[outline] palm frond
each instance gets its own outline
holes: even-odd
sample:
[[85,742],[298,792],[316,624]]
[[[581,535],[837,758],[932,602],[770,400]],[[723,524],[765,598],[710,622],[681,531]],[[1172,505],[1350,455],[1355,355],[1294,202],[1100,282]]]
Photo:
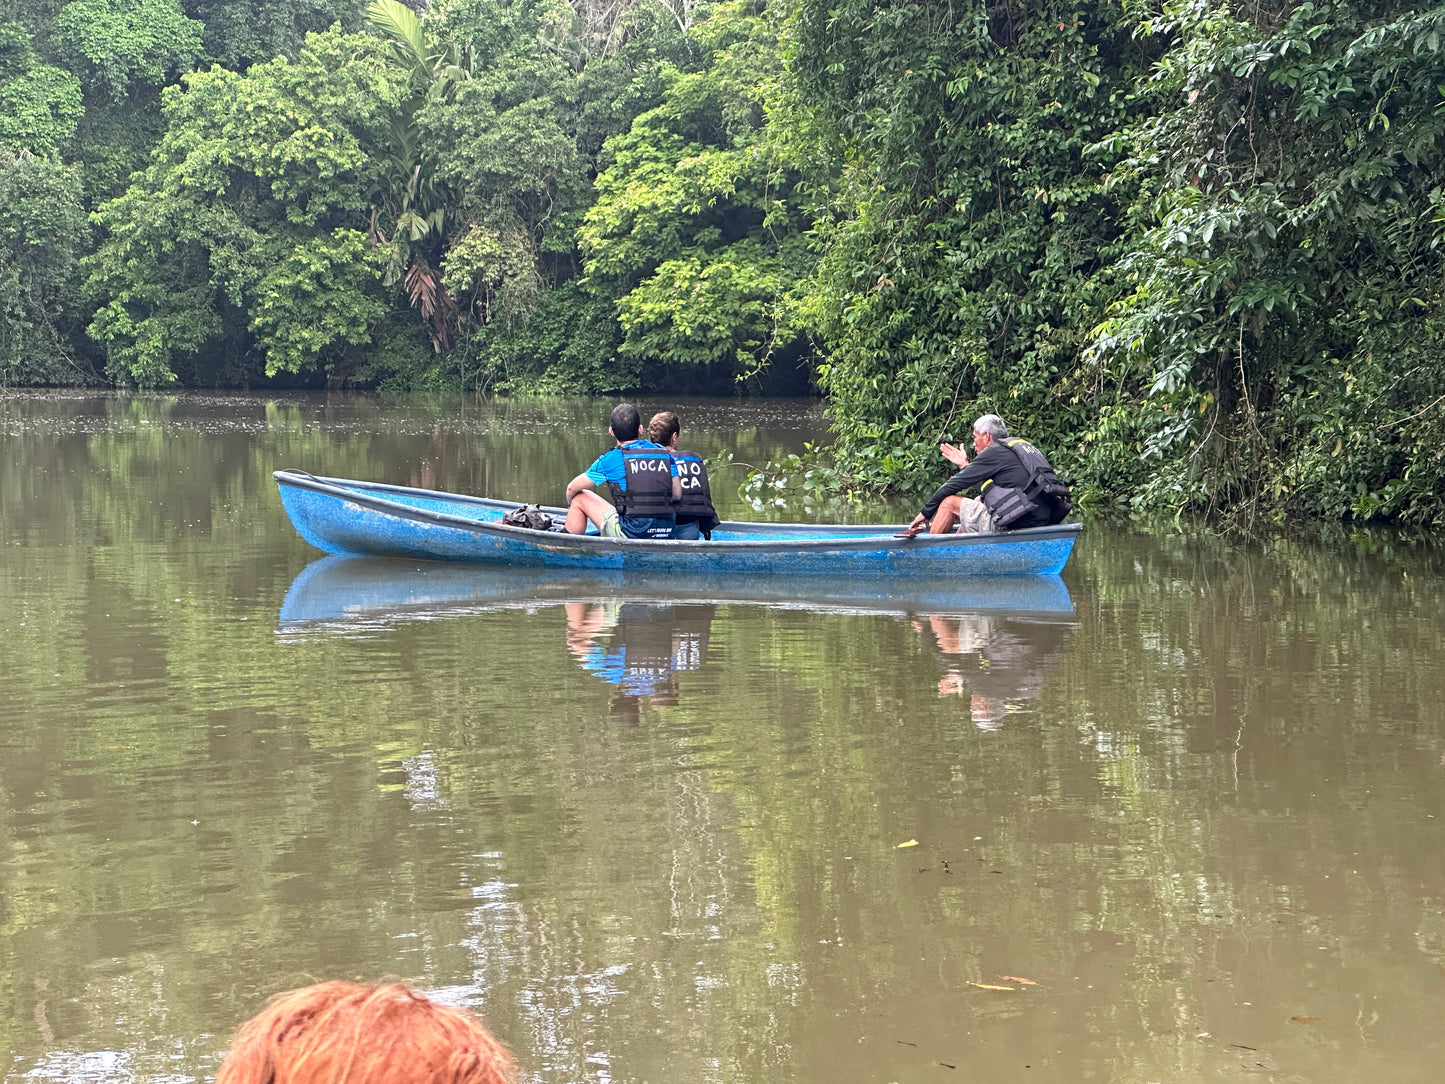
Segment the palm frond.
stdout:
[[395,44],[403,46],[417,65],[429,68],[430,62],[425,46],[421,20],[413,10],[396,0],[372,0],[367,9],[367,16],[372,25]]

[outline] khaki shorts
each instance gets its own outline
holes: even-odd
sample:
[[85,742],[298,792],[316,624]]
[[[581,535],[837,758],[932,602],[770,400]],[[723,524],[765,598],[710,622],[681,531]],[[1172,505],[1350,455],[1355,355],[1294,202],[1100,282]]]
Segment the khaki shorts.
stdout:
[[620,525],[620,519],[618,513],[614,510],[607,514],[606,518],[600,529],[600,536],[606,538],[624,538]]
[[960,500],[960,515],[957,532],[966,534],[975,533],[991,533],[997,530],[992,514],[980,500],[965,497]]

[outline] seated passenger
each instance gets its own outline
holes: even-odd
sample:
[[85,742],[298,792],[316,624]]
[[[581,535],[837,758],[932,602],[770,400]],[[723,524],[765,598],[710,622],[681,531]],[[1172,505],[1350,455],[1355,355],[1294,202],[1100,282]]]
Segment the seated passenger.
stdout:
[[[932,534],[950,533],[956,528],[959,533],[981,533],[1052,525],[1061,522],[1072,508],[1067,488],[1041,453],[1025,439],[1010,437],[1001,416],[986,413],[973,423],[973,442],[976,454],[971,463],[964,450],[946,442],[939,447],[943,457],[961,469],[940,486],[907,528],[908,535],[917,535],[926,525]],[[960,496],[965,489],[978,489],[979,500]]]
[[649,422],[649,435],[652,442],[668,449],[677,465],[681,495],[676,504],[676,524],[671,533],[671,538],[690,540],[710,538],[713,530],[720,522],[712,505],[706,468],[700,456],[690,451],[678,451],[677,444],[681,428],[676,413],[665,411],[654,415]]
[[[669,538],[675,523],[674,502],[681,494],[677,465],[663,447],[639,438],[641,422],[637,409],[624,402],[613,409],[608,430],[618,445],[597,458],[589,468],[570,482],[566,490],[567,514],[565,524],[567,533],[584,534],[590,521],[604,538]],[[613,498],[611,504],[592,488],[607,483]]]
[[429,1000],[400,984],[373,986],[334,980],[280,994],[240,1029],[216,1077],[216,1084],[509,1084],[516,1079],[512,1056],[471,1012]]

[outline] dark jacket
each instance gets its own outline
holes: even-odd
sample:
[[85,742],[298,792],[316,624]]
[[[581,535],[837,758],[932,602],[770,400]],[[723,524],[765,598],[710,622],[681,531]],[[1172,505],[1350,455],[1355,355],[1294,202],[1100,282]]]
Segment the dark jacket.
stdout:
[[[995,440],[936,490],[920,513],[930,521],[944,498],[968,490],[978,490],[991,481],[997,485],[1020,489],[1026,488],[1031,479],[1031,473],[1022,463],[1017,454],[1000,441]],[[1046,526],[1061,522],[1069,510],[1060,502],[1047,497],[1040,499],[1039,506],[1010,525],[1008,529]]]

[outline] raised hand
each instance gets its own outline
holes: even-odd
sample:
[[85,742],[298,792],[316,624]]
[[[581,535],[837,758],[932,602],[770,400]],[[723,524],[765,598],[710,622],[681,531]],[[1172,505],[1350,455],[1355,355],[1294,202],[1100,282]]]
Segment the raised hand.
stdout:
[[955,445],[947,442],[940,444],[940,451],[944,458],[959,468],[966,467],[969,461],[965,450]]

